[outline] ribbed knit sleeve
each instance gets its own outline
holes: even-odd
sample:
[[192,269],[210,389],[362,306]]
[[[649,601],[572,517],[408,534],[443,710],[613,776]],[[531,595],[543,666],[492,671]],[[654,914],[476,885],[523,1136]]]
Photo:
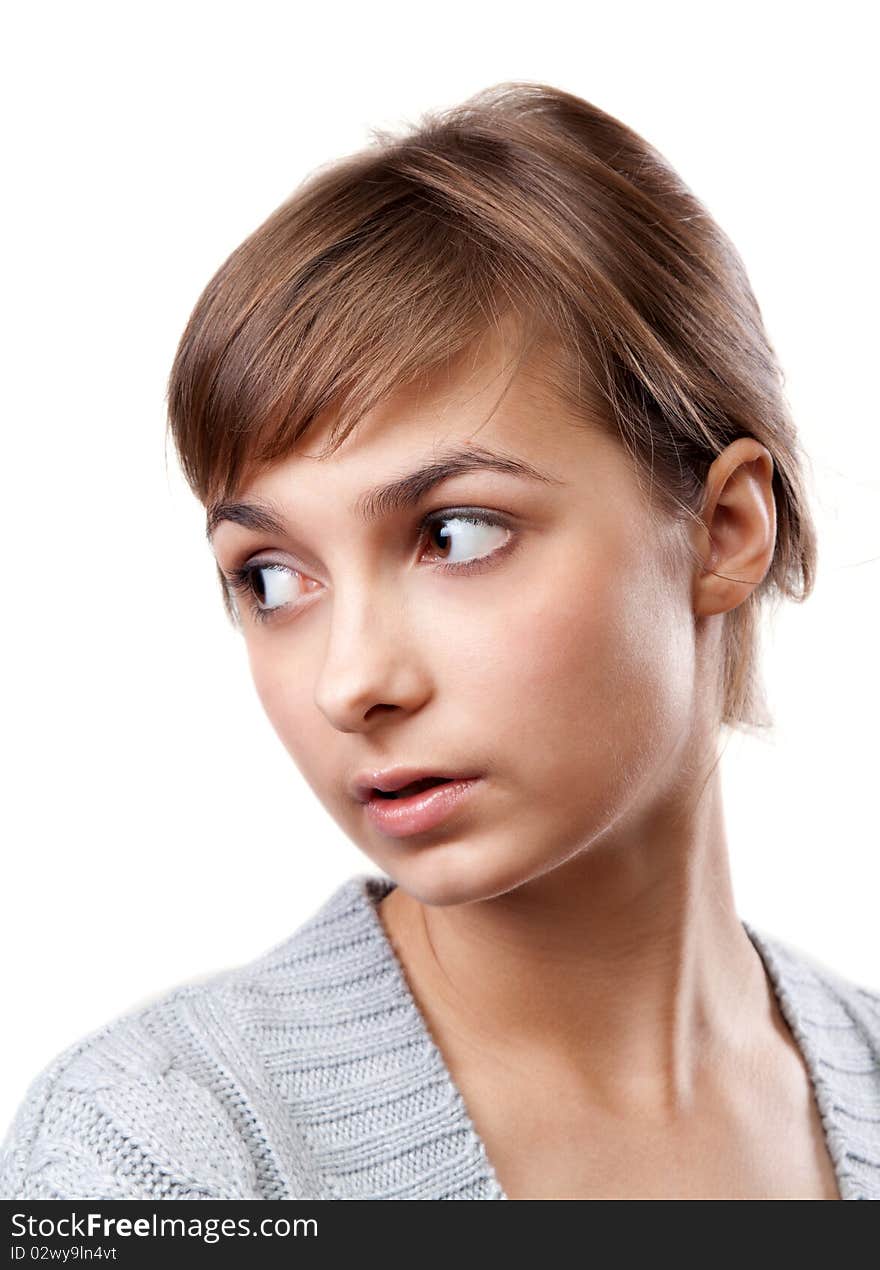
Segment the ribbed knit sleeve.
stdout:
[[251,1198],[255,1196],[255,1168],[227,1113],[216,1096],[176,1064],[173,1049],[159,1040],[140,1013],[117,1021],[63,1051],[31,1083],[0,1150],[0,1197],[8,1199],[166,1199]]

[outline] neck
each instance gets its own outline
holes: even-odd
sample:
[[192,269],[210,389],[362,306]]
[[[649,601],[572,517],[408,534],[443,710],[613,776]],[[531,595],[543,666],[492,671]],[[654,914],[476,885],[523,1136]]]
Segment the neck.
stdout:
[[396,886],[379,906],[383,922],[404,963],[413,993],[435,1035],[462,1055],[498,1056],[508,1074],[553,1070],[578,1087],[591,1101],[611,1109],[668,1112],[692,1106],[701,1087],[723,1068],[754,1054],[757,1030],[744,1020],[767,1022],[760,1039],[766,1042],[770,1031],[770,993],[763,966],[735,912],[717,775],[693,814],[620,826],[560,867],[492,898],[450,906],[426,906]]

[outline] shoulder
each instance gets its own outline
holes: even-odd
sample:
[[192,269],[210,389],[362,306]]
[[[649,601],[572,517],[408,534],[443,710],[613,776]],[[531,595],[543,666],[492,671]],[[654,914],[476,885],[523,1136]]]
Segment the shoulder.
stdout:
[[144,1007],[118,1017],[64,1049],[32,1081],[0,1148],[0,1194],[4,1198],[204,1198],[247,1197],[254,1192],[254,1167],[225,1106],[186,1057],[198,1043],[186,1007],[210,996],[210,985],[187,985]]
[[288,1056],[292,1068],[317,1045],[316,1065],[328,1063],[320,1032],[337,1007],[340,966],[360,973],[365,908],[362,878],[345,882],[291,935],[246,964],[218,972],[201,983],[184,985],[109,1022],[65,1048],[32,1080],[0,1147],[0,1198],[290,1198],[313,1195],[320,1180],[312,1176],[308,1149],[297,1126],[295,1108],[287,1106],[277,1050]]
[[767,967],[779,992],[812,1018],[829,1026],[837,1020],[845,1019],[865,1043],[880,1055],[880,987],[847,976],[811,952],[803,949],[790,940],[758,931],[746,923],[753,941],[757,941]]
[[863,1036],[871,1045],[876,1055],[880,1058],[880,988],[848,978],[831,968],[812,960],[811,968],[816,976],[822,980],[828,990],[845,1008],[847,1012],[858,1025]]
[[774,985],[782,1013],[798,1043],[812,1081],[827,1142],[834,1162],[843,1199],[880,1199],[880,991],[875,987],[843,974],[823,960],[778,937],[758,934],[753,928],[749,932],[757,944]]

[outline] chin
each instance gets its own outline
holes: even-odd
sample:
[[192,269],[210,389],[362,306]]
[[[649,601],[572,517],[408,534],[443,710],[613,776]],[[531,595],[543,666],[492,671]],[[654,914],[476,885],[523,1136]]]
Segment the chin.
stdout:
[[528,868],[522,859],[503,862],[496,847],[491,854],[488,847],[476,853],[473,843],[459,842],[416,848],[410,847],[408,857],[402,853],[392,861],[375,861],[400,888],[414,899],[427,906],[440,908],[488,900],[508,893],[524,885],[544,871],[541,867]]

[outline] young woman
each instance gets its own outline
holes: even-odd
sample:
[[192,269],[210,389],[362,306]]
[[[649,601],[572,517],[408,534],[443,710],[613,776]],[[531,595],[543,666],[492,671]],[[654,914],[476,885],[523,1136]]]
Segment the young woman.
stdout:
[[810,594],[817,552],[797,439],[759,310],[736,250],[660,154],[621,123],[580,98],[541,84],[506,83],[313,174],[221,267],[198,301],[179,346],[169,385],[170,428],[188,483],[203,504],[227,611],[245,639],[258,695],[280,739],[318,797],[379,871],[350,878],[286,941],[248,965],[181,988],[72,1045],[36,1078],[4,1145],[3,1195],[26,1198],[880,1198],[880,992],[860,987],[738,918],[733,899],[718,767],[722,731],[769,725],[756,655],[764,604]]

